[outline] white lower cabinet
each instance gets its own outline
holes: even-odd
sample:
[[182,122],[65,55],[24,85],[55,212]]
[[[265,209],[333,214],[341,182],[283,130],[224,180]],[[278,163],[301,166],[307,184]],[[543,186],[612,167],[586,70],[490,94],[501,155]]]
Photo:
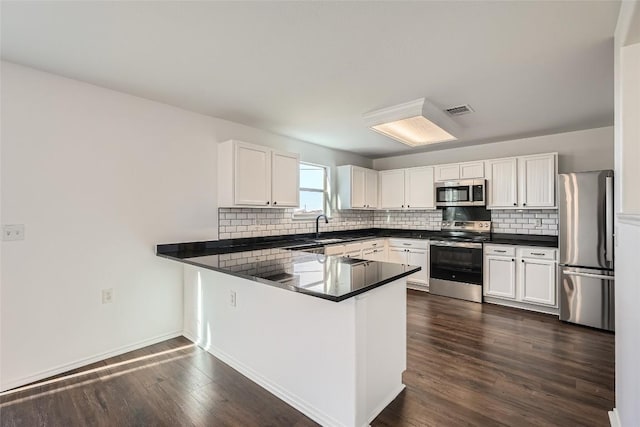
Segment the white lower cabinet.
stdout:
[[484,245],[484,282],[483,287],[485,299],[489,302],[501,303],[514,306],[552,313],[557,313],[557,264],[556,259],[558,251],[554,248],[544,248],[498,245]]
[[516,299],[516,287],[515,258],[502,256],[486,255],[484,262],[485,273],[484,290],[484,296],[494,296],[492,297]]
[[519,269],[520,299],[524,302],[553,306],[556,306],[556,262],[547,260],[527,259],[520,259]]
[[[429,243],[427,240],[411,239],[389,239],[388,244],[389,245],[387,258],[387,262],[398,263],[410,265],[416,265],[422,267],[421,270],[407,277],[408,287],[415,288],[423,290],[428,289],[429,273]],[[416,284],[419,286],[413,286],[410,284]]]

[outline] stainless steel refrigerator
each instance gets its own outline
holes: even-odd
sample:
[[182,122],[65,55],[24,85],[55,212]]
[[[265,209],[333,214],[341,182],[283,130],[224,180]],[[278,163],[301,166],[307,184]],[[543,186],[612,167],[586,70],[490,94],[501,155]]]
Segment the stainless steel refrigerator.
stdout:
[[559,221],[559,245],[560,319],[568,322],[614,331],[614,256],[613,223],[614,219],[613,190],[613,170],[598,171],[563,174],[559,174],[558,185]]

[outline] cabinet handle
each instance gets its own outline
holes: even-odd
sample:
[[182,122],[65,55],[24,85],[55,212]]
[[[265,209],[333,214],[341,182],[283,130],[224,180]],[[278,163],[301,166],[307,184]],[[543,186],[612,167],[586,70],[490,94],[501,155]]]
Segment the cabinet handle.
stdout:
[[502,253],[506,253],[506,250],[495,250],[495,252]]
[[271,203],[268,201],[267,200],[266,205],[269,205]]
[[524,259],[520,261],[523,263],[526,261]]
[[404,208],[404,204],[400,206],[402,207],[403,208]]
[[407,243],[403,243],[404,246],[411,246],[411,244]]
[[273,205],[276,205],[277,203],[277,201],[275,201],[274,200]]
[[533,253],[532,251],[531,255],[542,256],[546,255],[543,253]]
[[523,206],[526,206],[526,203],[523,203]]
[[513,261],[511,262],[515,262],[515,259],[514,258],[510,259]]
[[517,206],[517,203],[513,203],[513,206]]
[[409,206],[411,205],[407,205],[407,208],[411,207]]

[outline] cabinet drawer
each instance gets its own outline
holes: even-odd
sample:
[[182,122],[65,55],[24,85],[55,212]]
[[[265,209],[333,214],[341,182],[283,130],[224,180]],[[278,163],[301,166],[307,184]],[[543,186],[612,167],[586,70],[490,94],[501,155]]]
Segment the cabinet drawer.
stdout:
[[548,260],[556,260],[556,249],[552,248],[526,247],[528,248],[519,248],[519,256],[523,258],[543,259]]
[[361,251],[362,249],[362,243],[358,242],[354,243],[349,243],[344,245],[344,249],[345,253],[350,252],[357,251]]
[[429,249],[429,240],[413,239],[394,239],[388,239],[389,246],[405,248],[424,249]]
[[384,248],[385,244],[384,240],[380,239],[376,239],[378,240],[374,240],[366,241],[361,243],[362,247],[363,250],[378,249]]
[[484,253],[485,255],[508,256],[515,257],[516,248],[512,246],[496,246],[484,245]]

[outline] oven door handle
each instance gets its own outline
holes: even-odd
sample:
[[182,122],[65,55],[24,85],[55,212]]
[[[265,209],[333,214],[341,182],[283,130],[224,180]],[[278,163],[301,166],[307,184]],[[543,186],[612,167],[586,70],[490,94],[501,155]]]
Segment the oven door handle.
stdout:
[[464,248],[481,249],[482,247],[482,243],[464,242],[459,242],[439,241],[430,241],[430,246],[449,247],[457,247]]

